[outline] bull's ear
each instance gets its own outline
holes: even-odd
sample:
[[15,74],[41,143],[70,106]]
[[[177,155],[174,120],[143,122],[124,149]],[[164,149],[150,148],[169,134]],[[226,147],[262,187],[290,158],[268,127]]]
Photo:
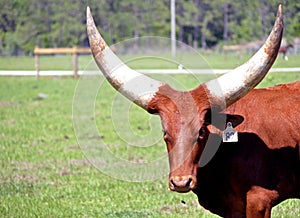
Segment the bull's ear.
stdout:
[[244,120],[244,118],[242,116],[238,115],[226,114],[226,123],[231,122],[233,127],[235,127],[242,123]]
[[[216,112],[212,113],[211,110],[208,110],[205,115],[205,124],[208,125],[212,125],[219,129],[223,131],[225,129],[228,122],[231,122],[233,127],[235,127],[242,123],[244,120],[243,116],[240,115],[228,114]],[[212,116],[215,116],[213,119]]]

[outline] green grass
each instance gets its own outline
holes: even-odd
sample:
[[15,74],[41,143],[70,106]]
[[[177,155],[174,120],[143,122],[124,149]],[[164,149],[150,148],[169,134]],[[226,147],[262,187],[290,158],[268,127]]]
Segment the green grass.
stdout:
[[[73,68],[73,57],[70,55],[58,55],[54,56],[48,55],[46,56],[40,56],[39,60],[40,64],[40,70],[72,70]],[[29,56],[24,56],[20,57],[0,57],[0,70],[35,70],[35,57]],[[87,63],[92,60],[92,56],[90,55],[83,55],[78,57],[78,65],[81,70],[85,69]]]
[[[164,157],[163,168],[157,168],[155,173],[161,176],[152,181],[136,182],[125,181],[118,179],[119,175],[109,176],[96,169],[87,159],[92,154],[87,154],[83,146],[79,147],[74,130],[72,112],[74,94],[77,87],[77,81],[67,77],[58,78],[44,77],[40,80],[30,77],[0,77],[0,206],[0,217],[138,217],[216,217],[198,205],[196,196],[191,193],[185,194],[180,194],[168,191],[167,180],[167,174],[160,175],[168,168],[165,145],[161,139],[161,129],[159,121],[133,105],[124,119],[130,120],[130,132],[134,135],[120,135],[112,117],[124,109],[113,111],[112,103],[124,102],[125,110],[128,102],[122,99],[105,81],[101,86],[96,97],[94,117],[100,136],[101,140],[106,143],[115,156],[137,163],[149,162]],[[273,217],[299,217],[300,202],[289,200],[273,209]],[[187,75],[162,76],[156,75],[157,79],[166,80],[190,88],[195,87],[200,80],[208,80],[204,75],[194,79]],[[260,85],[264,87],[279,83],[300,80],[300,74],[295,73],[283,74],[279,73],[268,75]],[[136,143],[141,143],[138,147],[128,146],[126,141],[141,137]],[[143,140],[143,136],[151,138],[159,138],[149,146]],[[39,93],[47,94],[47,98],[40,98]],[[103,77],[97,77],[96,81],[103,82]],[[149,122],[154,123],[152,128],[154,137]]]
[[[176,69],[179,63],[188,69],[231,69],[245,62],[251,56],[246,54],[240,57],[238,57],[235,53],[219,54],[214,52],[198,53],[195,52],[191,53],[178,53],[176,57],[172,58],[169,54],[162,53],[146,55],[124,55],[120,57],[130,66],[135,69]],[[73,70],[73,59],[71,55],[65,55],[49,56],[40,56],[40,70]],[[0,57],[0,70],[35,70],[35,61],[34,57],[26,56],[28,57]],[[283,60],[281,55],[278,57],[273,67],[279,68],[296,67],[300,67],[299,63],[300,61],[300,54],[298,55],[290,55],[288,61]],[[80,70],[84,70],[87,68],[92,69],[96,69],[93,59],[91,55],[81,55],[78,60],[79,60],[78,66]]]

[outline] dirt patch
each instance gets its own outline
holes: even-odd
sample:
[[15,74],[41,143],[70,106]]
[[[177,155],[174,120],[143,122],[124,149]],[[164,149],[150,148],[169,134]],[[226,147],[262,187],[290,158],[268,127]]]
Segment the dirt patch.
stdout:
[[65,161],[57,160],[49,161],[41,163],[35,163],[24,161],[11,161],[9,168],[6,175],[0,176],[0,183],[21,182],[25,182],[36,183],[50,179],[53,175],[64,176],[73,176],[81,172],[79,168],[87,168],[93,166],[88,160],[84,159],[74,159],[69,161],[63,162]]
[[17,174],[13,176],[12,180],[14,181],[23,182],[27,182],[34,183],[38,181],[39,179],[37,175],[33,174],[23,174],[19,175]]
[[5,107],[14,106],[18,104],[17,102],[11,101],[3,101],[1,102],[0,100],[0,107]]

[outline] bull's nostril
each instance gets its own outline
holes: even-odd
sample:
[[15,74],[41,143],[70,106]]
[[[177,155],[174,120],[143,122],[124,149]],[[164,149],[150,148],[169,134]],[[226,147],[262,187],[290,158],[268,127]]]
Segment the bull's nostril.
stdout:
[[173,187],[176,188],[176,186],[175,182],[171,179],[170,181]]
[[189,178],[189,179],[186,184],[186,187],[189,188],[191,187],[193,181],[192,178]]

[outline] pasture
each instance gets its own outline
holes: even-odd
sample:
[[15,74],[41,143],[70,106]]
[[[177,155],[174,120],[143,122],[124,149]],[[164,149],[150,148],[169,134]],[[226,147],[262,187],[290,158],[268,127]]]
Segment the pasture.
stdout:
[[[112,153],[119,158],[131,161],[136,164],[150,162],[159,158],[163,159],[162,168],[154,169],[153,173],[159,175],[155,180],[146,180],[142,182],[134,182],[129,179],[122,180],[116,175],[110,176],[93,166],[84,147],[78,144],[77,136],[74,130],[74,95],[80,82],[68,77],[45,77],[37,80],[33,77],[0,77],[0,175],[0,217],[138,217],[216,217],[198,205],[196,197],[193,193],[181,194],[168,191],[167,176],[168,167],[165,144],[162,139],[160,121],[133,105],[129,106],[127,120],[130,125],[130,134],[141,136],[138,146],[128,146],[126,136],[119,135],[120,130],[118,126],[124,123],[114,120],[113,115],[121,111],[114,111],[115,104],[122,101],[125,105],[129,102],[123,99],[104,81],[102,76],[98,75],[96,79],[100,82],[101,86],[95,100],[94,118],[100,134],[97,140],[104,141]],[[172,75],[155,75],[155,78],[189,88],[193,88],[201,81],[208,80],[207,76]],[[300,200],[288,200],[273,209],[272,217],[300,217]],[[274,73],[267,76],[259,86],[266,87],[281,83],[300,80],[300,73]],[[11,61],[0,58],[1,70],[15,69],[34,70],[34,60],[30,58],[18,59]],[[43,58],[49,60],[41,63],[41,68],[48,69],[59,69],[68,70],[71,65],[72,59],[57,62],[50,57]],[[210,65],[215,68],[229,68],[245,61],[236,58],[232,61],[223,60],[219,57],[214,59],[208,55],[207,59]],[[288,62],[284,62],[280,56],[274,67],[299,67],[299,56],[290,56]],[[133,68],[143,68],[156,67],[156,65],[141,63],[132,63]],[[143,145],[143,138],[147,139],[149,135],[158,139],[150,145]],[[85,67],[92,58],[82,57],[78,67]]]
[[[245,54],[240,57],[234,51],[226,54],[222,54],[210,51],[201,54],[201,56],[193,50],[189,50],[193,55],[177,54],[176,62],[177,61],[185,63],[191,69],[195,68],[197,69],[201,68],[225,69],[231,69],[245,62],[252,55],[248,54]],[[153,55],[153,57],[159,56],[161,57],[161,61],[155,58],[151,58],[141,59],[135,55],[124,55],[120,57],[124,60],[128,60],[128,65],[135,69],[173,69],[178,67],[172,62],[165,61],[169,59],[174,59],[168,55],[162,54],[159,52],[153,52],[149,51],[149,56]],[[48,55],[40,55],[40,70],[72,70],[72,63],[73,65],[72,55],[58,55],[54,56]],[[0,57],[0,70],[35,70],[35,60],[33,56],[26,56],[22,57]],[[276,68],[295,67],[299,67],[300,54],[290,56],[288,61],[284,60],[281,53],[272,67]],[[91,55],[79,55],[78,64],[79,70],[85,70],[88,63],[92,61]],[[198,61],[200,56],[202,60]]]

